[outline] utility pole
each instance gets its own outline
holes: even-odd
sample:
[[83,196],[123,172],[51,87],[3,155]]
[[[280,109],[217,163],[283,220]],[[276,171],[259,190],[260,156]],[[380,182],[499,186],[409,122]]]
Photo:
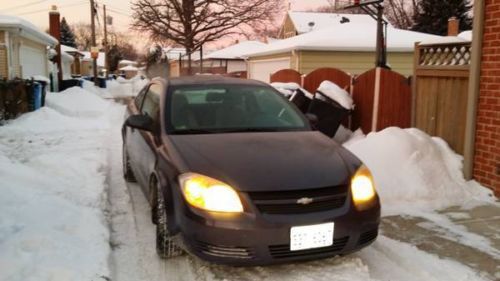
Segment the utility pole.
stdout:
[[199,49],[200,55],[200,74],[204,73],[203,72],[203,46],[200,46],[200,51]]
[[104,23],[104,38],[105,56],[105,66],[107,74],[109,74],[109,60],[108,55],[109,49],[108,45],[107,32],[107,18],[106,9],[106,5],[103,5],[103,13],[104,17],[103,21]]
[[[94,0],[90,0],[91,12],[91,36],[92,41],[91,54],[95,51],[96,45],[95,21],[95,5]],[[93,60],[93,69],[94,83],[97,87],[98,86],[97,73],[98,73],[97,68],[97,56],[94,55],[92,58]]]

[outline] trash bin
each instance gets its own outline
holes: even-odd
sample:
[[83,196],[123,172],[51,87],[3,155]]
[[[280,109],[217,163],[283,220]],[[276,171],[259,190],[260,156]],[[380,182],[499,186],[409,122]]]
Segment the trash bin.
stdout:
[[331,99],[319,91],[317,91],[316,94],[321,95],[322,99],[318,99],[317,97],[310,102],[309,108],[307,112],[315,115],[318,117],[317,130],[330,137],[334,137],[343,120],[349,116],[353,112],[345,108],[335,101]]
[[30,111],[34,111],[40,109],[42,101],[42,86],[41,84],[37,82],[33,82],[31,89],[32,89],[32,94],[30,103],[30,107],[29,109]]
[[306,96],[304,92],[300,89],[296,89],[294,94],[291,96],[290,101],[296,105],[303,114],[308,113],[308,111],[310,104],[312,100]]
[[101,88],[105,88],[107,87],[106,78],[104,77],[99,77],[97,78],[98,84],[98,86]]
[[47,91],[47,87],[48,83],[47,81],[39,80],[34,80],[35,82],[40,84],[41,86],[41,107],[45,106],[45,100]]

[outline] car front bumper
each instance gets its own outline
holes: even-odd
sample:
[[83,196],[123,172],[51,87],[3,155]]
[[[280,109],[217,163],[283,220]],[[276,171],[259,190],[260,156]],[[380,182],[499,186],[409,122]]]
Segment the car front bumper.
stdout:
[[[378,197],[372,207],[364,211],[357,211],[352,202],[348,202],[341,208],[329,211],[314,213],[290,215],[266,215],[250,213],[236,214],[230,214],[210,213],[184,206],[184,211],[179,221],[182,242],[187,251],[204,260],[216,263],[238,266],[266,265],[318,259],[347,254],[357,251],[371,244],[377,238],[380,219],[380,206]],[[290,229],[294,226],[313,225],[334,222],[334,240],[332,246],[305,250],[295,251],[290,251]]]

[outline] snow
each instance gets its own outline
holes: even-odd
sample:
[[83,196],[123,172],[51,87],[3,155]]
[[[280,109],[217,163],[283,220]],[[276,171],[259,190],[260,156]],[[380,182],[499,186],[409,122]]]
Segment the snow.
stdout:
[[424,40],[419,43],[419,45],[427,45],[446,44],[452,44],[469,42],[471,41],[464,38],[455,36],[444,36],[446,37],[436,38],[432,38]]
[[0,26],[2,29],[7,28],[18,28],[37,39],[37,41],[41,42],[48,45],[53,46],[59,42],[55,38],[46,33],[42,31],[30,22],[20,17],[15,16],[11,15],[1,14],[0,12]]
[[464,31],[459,34],[458,33],[458,37],[459,37],[468,41],[472,41],[473,35],[473,31],[471,30],[467,30],[469,31]]
[[122,67],[118,70],[123,71],[138,71],[138,68],[134,66],[130,65],[129,65]]
[[136,61],[126,60],[124,59],[119,61],[119,65],[137,65],[137,62]]
[[[295,50],[324,51],[364,52],[374,52],[376,43],[376,24],[366,24],[346,23],[341,25],[334,25],[330,27],[292,37],[269,44],[260,50],[247,54],[247,57],[259,56],[283,53]],[[387,50],[390,52],[413,52],[415,43],[432,39],[439,40],[442,36],[433,35],[411,31],[398,29],[393,27],[388,27],[387,32]]]
[[43,81],[47,83],[48,84],[50,84],[50,79],[45,76],[41,75],[36,75],[32,77],[34,80],[39,81]]
[[254,52],[268,45],[259,41],[244,41],[238,43],[219,50],[213,52],[205,56],[206,59],[242,59],[247,53]]
[[376,133],[371,133],[365,138],[347,142],[344,146],[361,159],[372,172],[381,201],[384,215],[399,214],[416,210],[439,210],[447,207],[464,204],[475,199],[490,200],[491,193],[485,189],[465,180],[462,173],[462,157],[453,152],[441,138],[431,137],[417,129],[403,129],[392,127]]
[[108,147],[114,144],[108,142],[110,126],[117,126],[110,120],[110,116],[123,116],[123,107],[105,101],[79,88],[71,88],[62,93],[47,93],[47,106],[37,111],[25,114],[15,120],[9,121],[0,131],[0,180],[1,184],[0,209],[0,269],[2,280],[105,280],[110,274],[108,260],[110,255],[109,234],[105,213],[107,202],[106,187]]
[[[340,104],[343,108],[350,110],[354,110],[354,105],[353,100],[349,93],[345,90],[341,88],[336,84],[330,81],[327,80],[322,82],[317,90],[317,91],[322,93],[331,99],[335,101]],[[323,96],[319,95],[316,97],[320,98]]]
[[67,53],[72,54],[70,53],[75,53],[79,54],[83,56],[84,54],[82,52],[75,48],[69,46],[63,45],[61,45],[61,51]]
[[[371,25],[376,24],[376,21],[370,16],[366,14],[350,14],[328,13],[300,12],[296,12],[287,12],[294,25],[299,34],[305,33],[322,29],[330,27],[333,25],[342,25],[341,21],[344,17],[349,20],[349,23]],[[311,22],[314,23],[313,27],[309,26]]]
[[314,95],[303,88],[298,84],[294,82],[282,83],[284,82],[274,82],[270,84],[272,86],[286,97],[290,99],[297,90],[298,90],[302,91],[305,95],[307,97],[310,99],[314,99]]

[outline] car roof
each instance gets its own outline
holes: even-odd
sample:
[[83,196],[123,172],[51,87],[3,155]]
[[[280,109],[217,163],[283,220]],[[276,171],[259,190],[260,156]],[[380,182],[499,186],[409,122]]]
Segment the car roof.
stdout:
[[198,75],[196,76],[187,76],[171,78],[168,79],[168,85],[171,86],[199,85],[225,84],[236,85],[246,85],[263,86],[267,86],[267,84],[263,82],[255,80],[227,77],[219,75]]

